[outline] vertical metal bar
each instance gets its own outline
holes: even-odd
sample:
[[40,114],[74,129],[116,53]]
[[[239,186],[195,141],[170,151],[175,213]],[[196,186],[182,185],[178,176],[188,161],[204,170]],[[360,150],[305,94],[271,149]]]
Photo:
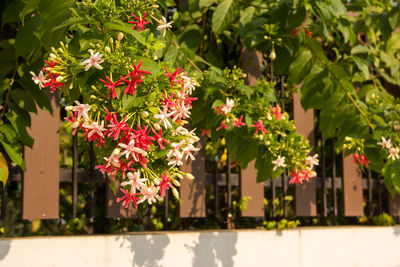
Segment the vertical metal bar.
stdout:
[[373,181],[372,178],[372,174],[371,169],[368,169],[368,214],[369,216],[373,216],[373,203],[372,201],[373,197],[373,193],[372,189],[373,185],[372,186]]
[[230,157],[229,150],[227,154],[226,167],[226,181],[227,199],[227,223],[228,229],[231,229],[232,225],[232,198],[230,173],[231,173],[230,167],[231,163],[230,161]]
[[77,191],[78,187],[77,170],[77,165],[78,161],[77,154],[77,134],[76,134],[74,135],[73,136],[73,144],[72,153],[73,158],[72,175],[72,214],[73,218],[76,218],[77,214]]
[[95,158],[94,150],[93,146],[93,142],[91,142],[90,145],[90,165],[89,176],[90,196],[90,214],[89,218],[92,223],[94,221],[95,213],[95,187],[94,180]]
[[381,214],[383,209],[382,208],[382,191],[381,180],[381,176],[379,175],[378,174],[376,179],[377,181],[378,200],[378,208],[379,214]]
[[276,179],[275,179],[271,181],[272,197],[272,217],[276,217],[276,207],[275,203],[276,193]]
[[335,146],[335,142],[333,138],[332,140],[332,179],[332,185],[333,195],[333,199],[334,215],[337,216],[338,214],[337,195],[337,185],[335,181],[336,179],[336,159]]
[[[286,199],[287,191],[287,174],[286,169],[285,169],[282,175],[282,180],[283,198],[282,202],[283,204],[284,212],[284,216],[287,217],[287,212],[288,214],[287,207]],[[281,79],[281,86],[280,90],[282,100],[285,95],[285,88],[284,86],[285,76],[282,76]],[[281,101],[281,110],[283,114],[285,111],[285,104],[284,100]]]
[[213,175],[214,181],[214,213],[215,219],[219,218],[218,217],[219,203],[219,196],[218,179],[218,157],[217,154],[214,158],[214,171]]
[[169,206],[168,204],[169,198],[169,190],[167,190],[165,191],[164,204],[164,226],[166,226],[169,221],[169,208],[168,210]]
[[3,220],[6,218],[7,204],[7,188],[8,186],[6,182],[5,186],[2,182],[1,184],[2,190],[1,208],[1,214],[0,219]]
[[327,198],[325,180],[326,182],[326,169],[325,150],[325,141],[323,137],[321,139],[321,152],[322,170],[321,184],[322,194],[322,211],[321,215],[324,217],[327,217]]

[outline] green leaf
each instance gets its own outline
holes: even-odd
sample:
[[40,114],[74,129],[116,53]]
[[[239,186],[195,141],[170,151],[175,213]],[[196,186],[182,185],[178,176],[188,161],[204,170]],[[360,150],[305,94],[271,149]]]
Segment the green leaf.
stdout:
[[308,64],[311,59],[312,59],[312,55],[311,51],[304,49],[302,49],[299,53],[295,60],[292,63],[289,68],[289,72],[288,81],[290,83],[298,84],[303,78],[308,71],[309,69]]
[[128,26],[117,22],[111,23],[113,22],[109,22],[104,25],[104,26],[106,30],[115,30],[127,33],[133,37],[142,44],[145,45],[145,42],[141,34],[136,31],[132,29]]
[[368,63],[367,60],[357,57],[352,57],[353,61],[355,62],[357,66],[364,74],[366,79],[369,79],[370,75],[368,67]]
[[362,45],[357,45],[351,49],[351,54],[357,54],[368,53],[368,54],[370,53],[370,49],[366,46]]
[[12,89],[10,93],[11,98],[14,102],[16,104],[21,108],[30,112],[37,112],[36,107],[36,105],[32,97],[30,96],[24,91],[20,89]]
[[19,30],[16,36],[15,45],[15,52],[16,56],[20,56],[26,58],[36,49],[40,48],[41,44],[40,40],[35,33],[36,30],[42,23],[40,16],[36,14],[36,16],[26,22],[24,27]]
[[1,24],[3,27],[5,23],[18,23],[20,19],[18,14],[24,9],[25,5],[22,1],[23,0],[13,0],[15,1],[11,1],[6,7],[2,13]]
[[72,18],[68,20],[67,20],[62,24],[54,28],[54,30],[58,30],[63,28],[66,27],[77,24],[97,24],[97,21],[90,17],[80,17],[76,18]]
[[16,140],[17,135],[15,131],[14,130],[11,125],[7,124],[4,124],[0,125],[0,131],[6,138],[9,143],[15,142]]
[[23,171],[26,169],[25,164],[22,157],[14,148],[4,141],[2,140],[0,140],[7,154],[13,162],[20,166]]
[[3,188],[4,188],[7,182],[9,174],[9,171],[7,163],[2,153],[0,153],[0,182],[2,182]]
[[25,16],[33,11],[37,8],[39,1],[40,0],[27,0],[24,8],[23,9],[19,14],[20,20],[22,24],[22,26],[24,26]]
[[237,11],[236,4],[236,0],[222,0],[222,1],[217,7],[214,12],[212,16],[212,29],[216,35],[221,33],[229,26],[233,23],[236,17]]
[[216,2],[218,1],[216,0],[199,0],[199,7],[201,8],[205,7],[209,7],[210,6]]
[[391,37],[389,39],[386,44],[386,52],[391,53],[393,53],[400,49],[400,33],[393,33]]
[[53,27],[64,21],[69,12],[69,8],[75,3],[75,0],[56,0],[58,1],[50,0],[40,0],[39,5],[39,10],[43,20],[43,26],[44,28],[53,30]]

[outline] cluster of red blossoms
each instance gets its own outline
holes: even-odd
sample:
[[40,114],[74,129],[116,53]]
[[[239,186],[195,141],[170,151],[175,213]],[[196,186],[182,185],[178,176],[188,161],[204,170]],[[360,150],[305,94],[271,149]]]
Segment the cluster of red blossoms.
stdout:
[[302,184],[304,181],[309,182],[310,177],[311,178],[314,178],[316,175],[317,174],[313,171],[309,170],[296,170],[292,172],[289,172],[289,174],[292,178],[290,179],[289,184],[297,184],[295,185]]
[[357,154],[356,153],[352,154],[352,155],[354,163],[358,164],[363,165],[368,168],[368,164],[369,162],[366,156],[361,154]]
[[57,89],[59,89],[63,86],[65,86],[65,84],[60,82],[63,80],[59,73],[55,73],[53,70],[54,68],[57,64],[57,62],[53,61],[49,61],[45,60],[45,65],[41,70],[38,75],[38,76],[33,72],[31,70],[30,74],[32,75],[32,80],[37,84],[38,84],[40,89],[44,88],[49,87],[52,93]]

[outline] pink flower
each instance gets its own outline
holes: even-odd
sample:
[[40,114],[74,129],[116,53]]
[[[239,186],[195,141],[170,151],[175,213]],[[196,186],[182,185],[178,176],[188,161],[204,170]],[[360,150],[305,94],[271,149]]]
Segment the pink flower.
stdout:
[[123,201],[123,205],[126,209],[127,208],[129,203],[132,201],[136,209],[137,207],[137,201],[140,199],[137,197],[135,197],[140,195],[140,193],[137,193],[133,194],[128,192],[128,191],[121,188],[120,187],[120,191],[121,191],[125,194],[124,196],[117,199],[117,203]]
[[257,128],[256,129],[255,135],[256,134],[259,132],[257,131],[261,131],[262,134],[265,134],[267,131],[264,126],[262,120],[258,120],[257,122],[250,126]]
[[121,143],[117,145],[122,148],[125,149],[122,153],[122,155],[126,155],[127,160],[131,154],[132,156],[135,161],[139,161],[137,153],[138,154],[144,154],[145,152],[145,151],[135,145],[135,140],[133,139],[131,139],[128,145]]
[[353,153],[355,154],[352,154],[353,159],[354,163],[355,163],[359,162],[358,163],[365,166],[366,167],[368,167],[368,164],[369,162],[366,156],[359,154]]
[[172,128],[172,126],[168,119],[170,116],[176,113],[176,111],[173,111],[168,113],[168,109],[165,105],[162,112],[160,109],[160,108],[157,107],[157,108],[160,113],[153,116],[155,119],[159,119],[160,121],[157,123],[159,124],[163,123],[165,129]]
[[135,18],[138,21],[129,21],[127,22],[135,25],[131,28],[133,29],[137,28],[137,32],[142,31],[143,31],[146,24],[150,23],[150,21],[145,21],[146,16],[147,12],[148,11],[145,11],[143,17],[143,19],[138,18],[138,17],[133,14],[130,15]]
[[146,187],[146,185],[145,183],[147,179],[145,178],[140,179],[140,171],[138,171],[133,173],[129,172],[128,171],[127,177],[128,175],[129,181],[125,181],[121,183],[121,186],[124,186],[131,185],[131,189],[133,193],[136,193],[136,190],[142,190],[140,189]]
[[234,105],[234,100],[232,99],[227,98],[226,100],[226,104],[222,107],[221,111],[226,115],[228,115],[231,111]]
[[36,74],[34,72],[30,71],[31,76],[32,74],[32,79],[36,85],[37,84],[38,84],[40,89],[44,88],[44,84],[49,82],[49,80],[45,79],[43,72],[44,71],[40,71],[38,76],[36,76]]
[[101,70],[103,69],[101,65],[99,65],[105,61],[100,59],[104,56],[98,52],[94,53],[92,49],[89,49],[90,57],[91,58],[84,60],[85,61],[81,62],[81,65],[86,65],[85,67],[85,71],[87,71],[93,66],[98,69]]
[[77,112],[77,118],[78,122],[83,116],[86,120],[90,120],[89,119],[87,112],[90,110],[90,106],[87,104],[80,104],[79,101],[75,101],[76,105],[78,105],[73,108],[73,111]]

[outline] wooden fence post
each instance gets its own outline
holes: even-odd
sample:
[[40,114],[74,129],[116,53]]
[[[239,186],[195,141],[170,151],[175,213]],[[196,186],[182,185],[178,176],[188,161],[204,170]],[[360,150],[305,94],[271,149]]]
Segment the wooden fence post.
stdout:
[[109,185],[110,182],[114,182],[108,178],[106,180],[105,178],[106,196],[106,217],[109,218],[134,218],[138,216],[137,211],[133,204],[129,203],[127,208],[123,207],[121,203],[117,203],[117,198],[122,197],[123,193],[119,190],[119,182],[116,182],[115,186],[116,190],[116,194],[114,196],[114,192],[111,189]]
[[[316,179],[311,179],[310,182],[299,185],[295,187],[295,197],[296,216],[317,216],[316,205]],[[300,93],[296,93],[293,97],[293,111],[294,121],[296,128],[297,132],[303,134],[309,141],[312,148],[315,144],[314,137],[314,111],[312,110],[305,111],[301,105],[300,97]]]
[[185,178],[179,181],[181,184],[180,189],[180,195],[181,201],[179,213],[179,217],[185,218],[189,217],[191,218],[202,217],[206,217],[206,176],[205,163],[204,142],[202,139],[197,143],[196,147],[200,148],[200,151],[193,153],[196,159],[194,162],[190,158],[184,165],[180,167],[180,171],[188,173],[192,173],[195,178],[194,180],[189,180]]
[[346,157],[343,156],[343,183],[344,205],[344,216],[361,216],[364,214],[363,209],[363,199],[362,178],[362,174],[361,170],[358,166],[353,160],[350,156]]
[[[241,211],[241,216],[248,217],[264,217],[264,183],[257,183],[256,178],[256,172],[254,167],[255,161],[249,163],[247,169],[241,170],[240,181],[240,189],[241,197],[251,197],[249,198],[246,210]],[[257,81],[262,75],[261,69],[262,65],[262,53],[257,51],[257,52],[248,53],[248,51],[243,48],[241,52],[241,56],[243,61],[242,65],[242,69],[246,76],[246,83],[249,85],[256,85]]]
[[27,133],[34,139],[34,144],[32,149],[28,147],[24,147],[24,157],[26,165],[26,170],[23,174],[22,216],[23,219],[53,219],[59,217],[59,183],[60,179],[59,156],[59,129],[60,125],[59,120],[60,113],[58,93],[51,94],[48,89],[44,91],[49,98],[52,106],[53,114],[50,113],[37,107],[37,114],[31,112],[31,126]]

